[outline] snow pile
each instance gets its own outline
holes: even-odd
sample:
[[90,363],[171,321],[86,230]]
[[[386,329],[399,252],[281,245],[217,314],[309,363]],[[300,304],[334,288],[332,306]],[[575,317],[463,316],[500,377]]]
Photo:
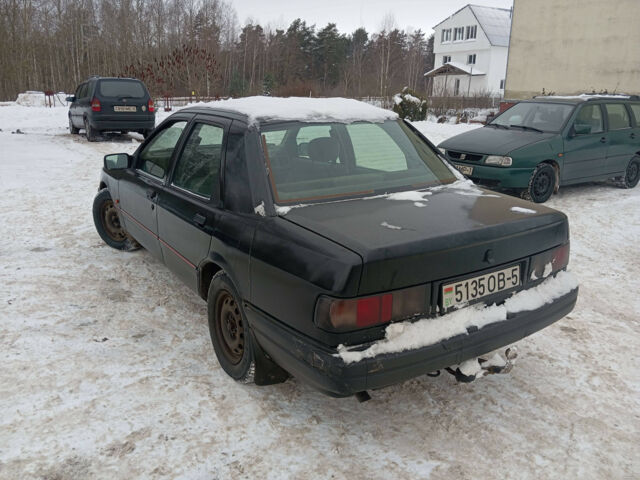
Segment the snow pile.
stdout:
[[384,221],[380,224],[380,225],[385,228],[387,228],[393,230],[402,230],[402,227],[390,224],[388,222]]
[[238,112],[247,116],[250,124],[268,121],[333,122],[344,123],[351,123],[357,121],[366,121],[380,123],[389,120],[397,119],[398,115],[394,112],[376,107],[366,103],[351,99],[339,98],[318,98],[292,97],[284,98],[259,96],[222,100],[197,104],[203,106]]
[[554,277],[548,279],[538,286],[516,293],[503,304],[487,306],[483,304],[478,304],[457,310],[436,318],[424,318],[414,322],[408,321],[391,324],[386,329],[386,335],[384,339],[373,343],[370,347],[362,351],[349,351],[348,346],[338,345],[338,355],[346,363],[356,362],[382,354],[393,353],[420,348],[437,343],[460,334],[467,334],[469,328],[474,327],[480,329],[489,324],[506,321],[508,313],[515,313],[537,309],[545,305],[577,288],[578,284],[576,277],[571,272],[561,271]]
[[[41,107],[48,106],[45,102],[46,97],[43,91],[27,91],[19,94],[16,100],[16,104],[23,106],[34,107]],[[63,92],[59,92],[54,95],[52,101],[54,106],[66,106],[63,102],[65,98],[70,95]]]
[[254,208],[254,212],[259,215],[264,217],[265,216],[266,216],[264,201],[260,201],[262,202]]

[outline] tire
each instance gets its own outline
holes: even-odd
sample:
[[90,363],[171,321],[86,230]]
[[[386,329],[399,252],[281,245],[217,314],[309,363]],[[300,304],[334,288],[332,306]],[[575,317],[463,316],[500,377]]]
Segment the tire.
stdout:
[[637,185],[640,179],[640,156],[634,156],[629,162],[624,177],[620,177],[617,181],[618,186],[628,189],[633,188]]
[[547,163],[541,163],[533,171],[529,181],[527,189],[524,190],[521,195],[525,199],[537,203],[544,203],[551,197],[556,185],[556,173],[554,167]]
[[74,126],[70,117],[69,118],[69,132],[74,135],[79,133],[79,129],[75,127]]
[[96,136],[95,132],[86,118],[84,120],[85,135],[88,141],[91,142],[95,142],[96,140]]
[[94,199],[93,206],[93,217],[95,226],[98,233],[105,243],[115,249],[126,251],[131,251],[139,249],[140,245],[131,237],[121,225],[117,209],[114,204],[109,192],[107,189],[101,189]]
[[209,329],[214,351],[223,370],[231,377],[240,383],[254,383],[255,371],[255,354],[254,341],[243,310],[239,295],[225,272],[221,271],[214,275],[209,286],[208,299],[208,313]]

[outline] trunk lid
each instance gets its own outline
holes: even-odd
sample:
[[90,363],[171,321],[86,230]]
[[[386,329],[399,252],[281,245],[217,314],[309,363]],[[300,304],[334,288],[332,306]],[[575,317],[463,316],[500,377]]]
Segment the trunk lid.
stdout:
[[360,255],[363,261],[363,269],[358,294],[363,295],[386,291],[472,273],[512,262],[561,244],[568,240],[568,224],[566,216],[560,212],[516,198],[477,188],[465,182],[457,182],[453,185],[424,191],[424,200],[420,201],[420,193],[403,192],[402,196],[410,200],[395,200],[394,195],[374,198],[316,204],[292,209],[284,216],[287,220],[336,242]]

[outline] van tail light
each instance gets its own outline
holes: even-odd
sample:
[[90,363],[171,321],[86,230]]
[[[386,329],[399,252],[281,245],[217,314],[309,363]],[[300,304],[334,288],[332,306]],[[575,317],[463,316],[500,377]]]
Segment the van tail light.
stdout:
[[568,241],[567,243],[555,248],[536,255],[531,258],[529,278],[531,281],[539,280],[566,268],[569,262],[570,250],[570,244]]
[[342,332],[366,328],[412,317],[418,315],[427,314],[429,310],[429,289],[427,284],[419,286],[370,296],[347,299],[339,299],[321,295],[316,305],[315,322],[319,327],[329,331]]
[[152,99],[149,99],[148,102],[148,111],[152,113],[153,111],[154,113],[155,109],[154,103]]
[[100,112],[101,110],[101,105],[100,101],[96,98],[94,97],[91,102],[91,107],[92,111],[96,112]]

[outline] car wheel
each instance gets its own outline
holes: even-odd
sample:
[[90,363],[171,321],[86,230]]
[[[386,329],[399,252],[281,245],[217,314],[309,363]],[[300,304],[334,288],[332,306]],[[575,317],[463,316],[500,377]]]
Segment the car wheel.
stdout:
[[638,183],[640,179],[640,156],[634,156],[630,161],[627,167],[625,175],[618,180],[618,185],[623,188],[634,188]]
[[215,353],[221,366],[226,373],[237,381],[244,383],[254,383],[255,363],[253,340],[241,303],[240,298],[226,273],[221,271],[212,278],[208,295],[208,317],[210,334]]
[[121,223],[118,211],[107,189],[101,189],[94,199],[93,206],[93,217],[95,226],[98,233],[106,244],[118,250],[132,251],[141,247],[126,231]]
[[74,126],[72,122],[71,118],[69,118],[69,128],[70,134],[77,134],[79,133],[79,129],[75,127]]
[[534,170],[530,178],[527,189],[522,192],[522,198],[538,203],[543,203],[549,199],[555,188],[556,178],[556,173],[554,167],[547,163],[540,163]]
[[86,118],[85,117],[84,122],[85,134],[88,141],[91,142],[95,142],[96,138],[94,130],[91,128],[90,124]]

